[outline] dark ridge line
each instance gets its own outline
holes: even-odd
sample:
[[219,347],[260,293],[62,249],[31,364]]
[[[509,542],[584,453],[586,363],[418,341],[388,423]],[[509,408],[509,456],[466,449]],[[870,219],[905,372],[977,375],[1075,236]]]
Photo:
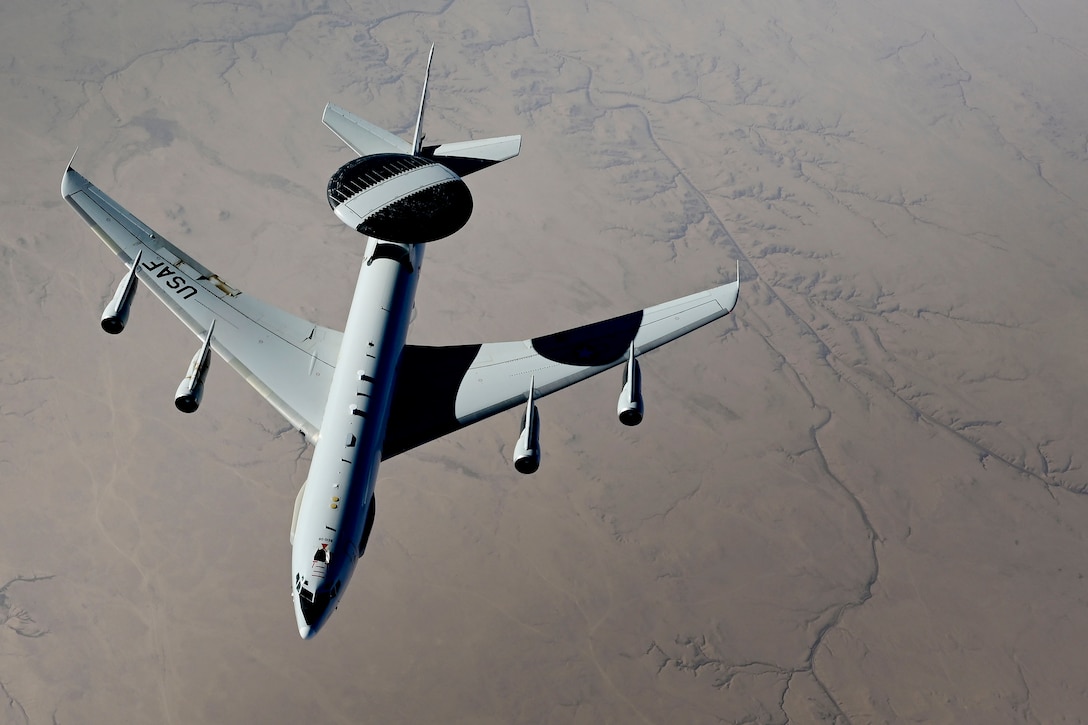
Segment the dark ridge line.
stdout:
[[[829,477],[847,496],[859,514],[864,527],[868,531],[872,561],[872,572],[857,601],[843,603],[839,610],[816,635],[806,660],[807,670],[834,709],[844,722],[850,725],[851,721],[839,703],[832,695],[826,684],[821,681],[814,668],[815,655],[829,631],[840,623],[846,611],[861,606],[872,597],[871,590],[879,575],[879,561],[876,551],[876,542],[879,538],[862,504],[840,478],[832,474],[816,437],[816,432],[830,420],[831,414],[827,407],[819,405],[828,414],[824,422],[814,427],[810,431],[822,468]],[[759,278],[758,271],[730,233],[705,196],[661,146],[645,113],[638,109],[648,126],[650,136],[658,151],[677,170],[677,178],[682,179],[688,190],[700,200],[713,224],[717,225],[737,254],[755,274]],[[817,342],[819,356],[836,377],[842,381],[842,375],[831,363],[830,359],[834,356],[829,347],[809,324],[781,297],[773,286],[766,285],[774,299],[780,304],[787,315]],[[775,351],[801,384],[802,388],[816,407],[814,396],[788,359],[764,338],[765,343]],[[788,720],[789,715],[783,711]]]

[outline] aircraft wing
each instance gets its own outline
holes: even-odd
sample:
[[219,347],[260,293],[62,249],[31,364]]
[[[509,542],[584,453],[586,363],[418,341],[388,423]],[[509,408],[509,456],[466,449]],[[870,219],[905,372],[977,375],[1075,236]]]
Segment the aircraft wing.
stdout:
[[[116,255],[129,265],[142,250],[137,278],[201,340],[214,320],[213,350],[234,369],[312,442],[319,430],[343,333],[316,325],[240,292],[148,227],[68,165],[62,181],[62,196]],[[179,374],[184,373],[183,361],[179,361]]]
[[529,340],[443,347],[405,346],[401,359],[383,450],[383,458],[388,458],[498,413],[526,403],[532,379],[537,399],[626,362],[633,342],[636,357],[731,313],[739,296],[739,279],[731,283],[612,319]]

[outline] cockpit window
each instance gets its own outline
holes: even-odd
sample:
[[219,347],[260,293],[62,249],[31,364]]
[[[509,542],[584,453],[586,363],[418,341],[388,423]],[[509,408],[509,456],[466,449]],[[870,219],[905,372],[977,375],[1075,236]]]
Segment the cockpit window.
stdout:
[[332,599],[332,594],[325,592],[311,592],[307,588],[303,588],[300,594],[299,604],[303,618],[307,625],[313,626],[324,618]]

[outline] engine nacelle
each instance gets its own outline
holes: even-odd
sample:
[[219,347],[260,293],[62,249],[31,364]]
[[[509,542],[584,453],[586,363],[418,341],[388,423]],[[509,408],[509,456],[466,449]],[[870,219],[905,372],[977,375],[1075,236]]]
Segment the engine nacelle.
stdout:
[[135,258],[131,268],[119,283],[114,295],[103,311],[100,324],[103,330],[111,334],[117,334],[123,331],[128,319],[135,290],[138,285],[137,270],[142,254],[142,249]]
[[175,399],[175,405],[178,410],[187,413],[193,413],[198,409],[202,398],[205,380],[210,366],[211,344],[215,321],[213,320],[208,330],[202,345],[192,359],[187,371],[176,392]]
[[534,400],[534,394],[533,385],[531,384],[527,406],[522,419],[522,429],[514,451],[513,462],[516,470],[523,474],[531,474],[536,472],[539,468],[541,456],[539,441],[539,415]]
[[617,405],[617,415],[621,423],[628,426],[635,426],[642,422],[644,414],[644,404],[641,389],[641,374],[639,364],[634,356],[633,346],[628,361],[624,369],[623,383]]

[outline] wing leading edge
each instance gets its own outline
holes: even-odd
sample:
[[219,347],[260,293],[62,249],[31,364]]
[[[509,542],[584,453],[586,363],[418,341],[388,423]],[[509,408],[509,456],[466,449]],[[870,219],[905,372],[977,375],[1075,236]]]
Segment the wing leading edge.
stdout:
[[140,281],[200,339],[215,322],[212,349],[312,442],[318,434],[343,333],[316,325],[240,292],[155,232],[69,166],[62,179],[62,195],[109,248],[129,266],[142,250],[137,276]]
[[405,346],[401,359],[382,456],[389,458],[495,414],[526,403],[531,384],[537,399],[626,362],[632,344],[636,356],[657,348],[732,312],[739,297],[739,276],[734,282],[612,319],[529,340],[443,347]]

